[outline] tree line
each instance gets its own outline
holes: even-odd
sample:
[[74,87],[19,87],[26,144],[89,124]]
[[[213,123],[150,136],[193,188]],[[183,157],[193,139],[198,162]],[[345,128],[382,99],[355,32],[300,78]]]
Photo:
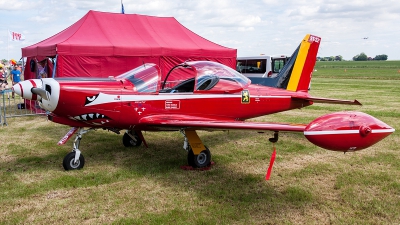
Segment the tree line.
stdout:
[[[369,57],[363,52],[357,55],[352,58],[353,61],[360,61],[377,60],[381,60],[386,61],[388,58],[389,57],[385,54],[380,55],[376,55],[374,58],[370,57]],[[342,56],[340,55],[336,56],[322,57],[317,57],[317,61],[344,61]]]
[[385,54],[380,55],[376,55],[374,58],[370,57],[369,57],[363,52],[353,57],[353,61],[360,61],[377,60],[382,60],[384,61],[388,59],[388,56]]

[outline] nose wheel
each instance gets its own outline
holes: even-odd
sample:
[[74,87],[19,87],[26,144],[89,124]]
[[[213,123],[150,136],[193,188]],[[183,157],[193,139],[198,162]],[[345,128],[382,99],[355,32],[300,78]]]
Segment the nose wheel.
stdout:
[[83,168],[85,163],[85,160],[82,154],[79,155],[78,160],[75,160],[75,157],[77,153],[74,151],[75,152],[71,152],[64,157],[63,164],[64,169],[68,171],[69,170],[75,170]]
[[83,134],[84,134],[92,130],[94,130],[94,128],[92,128],[85,130],[83,127],[79,128],[77,134],[73,143],[73,150],[64,157],[63,162],[63,166],[65,170],[76,170],[81,169],[84,167],[85,161],[84,157],[79,149],[80,142],[82,138]]

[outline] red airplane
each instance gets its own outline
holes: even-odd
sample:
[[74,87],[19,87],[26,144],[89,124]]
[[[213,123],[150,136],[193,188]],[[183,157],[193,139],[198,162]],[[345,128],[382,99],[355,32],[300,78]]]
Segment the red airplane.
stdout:
[[184,137],[184,148],[188,153],[188,164],[193,167],[201,168],[209,166],[211,161],[211,153],[197,135],[196,130],[222,130],[237,129],[263,131],[274,131],[274,138],[270,138],[271,143],[278,141],[278,131],[303,132],[307,139],[316,145],[329,150],[348,152],[367,148],[394,132],[393,128],[378,119],[361,112],[340,112],[324,115],[307,124],[288,124],[257,122],[246,122],[247,119],[308,106],[315,102],[339,104],[350,104],[361,105],[357,100],[353,101],[310,97],[308,90],[321,38],[313,35],[306,35],[285,66],[275,79],[273,87],[253,85],[250,80],[233,69],[215,62],[205,61],[195,61],[182,63],[172,68],[162,81],[159,66],[148,63],[115,77],[103,78],[54,78],[34,79],[23,81],[13,86],[13,91],[26,99],[38,100],[42,108],[49,111],[48,119],[56,123],[64,124],[73,127],[58,144],[64,144],[74,133],[78,132],[73,143],[73,150],[63,160],[64,170],[82,169],[85,161],[79,147],[81,136],[89,131],[101,128],[118,133],[122,130],[126,130],[122,139],[124,146],[139,146],[143,143],[147,146],[142,131],[180,131]]

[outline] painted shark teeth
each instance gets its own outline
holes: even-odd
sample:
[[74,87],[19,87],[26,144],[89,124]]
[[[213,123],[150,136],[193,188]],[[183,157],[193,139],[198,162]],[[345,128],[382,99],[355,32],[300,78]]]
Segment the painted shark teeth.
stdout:
[[109,119],[108,117],[102,114],[96,113],[87,113],[89,114],[84,114],[72,117],[71,118],[78,121],[88,121],[100,119]]

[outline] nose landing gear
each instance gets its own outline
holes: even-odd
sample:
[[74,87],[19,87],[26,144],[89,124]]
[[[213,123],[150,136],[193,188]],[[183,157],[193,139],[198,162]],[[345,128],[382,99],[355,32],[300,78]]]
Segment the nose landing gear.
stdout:
[[82,135],[94,129],[95,128],[91,128],[86,130],[84,128],[80,127],[78,130],[77,134],[73,143],[73,150],[64,157],[63,164],[64,169],[68,171],[69,170],[75,170],[80,169],[84,167],[85,161],[84,157],[79,149],[80,142],[82,138]]

